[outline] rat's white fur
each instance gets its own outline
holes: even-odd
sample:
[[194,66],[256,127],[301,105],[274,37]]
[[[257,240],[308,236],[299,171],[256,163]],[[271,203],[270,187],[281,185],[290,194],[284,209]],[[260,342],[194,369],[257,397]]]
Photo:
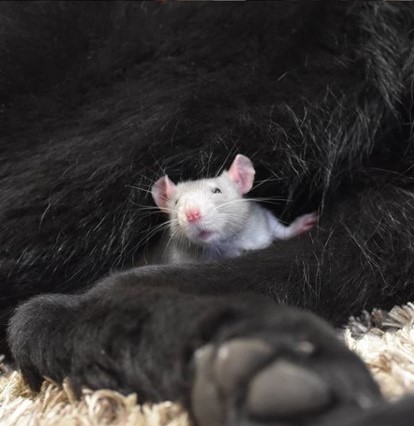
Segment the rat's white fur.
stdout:
[[[246,156],[238,155],[229,170],[214,178],[183,182],[176,185],[165,176],[154,184],[152,190],[154,199],[159,207],[169,214],[170,240],[166,243],[163,259],[169,263],[179,263],[196,260],[212,260],[224,257],[236,257],[246,251],[266,248],[276,239],[288,239],[305,232],[313,226],[317,218],[315,214],[305,215],[298,218],[289,226],[285,226],[269,211],[253,201],[243,198],[242,193],[248,192],[253,184],[254,170],[252,163]],[[200,219],[194,222],[188,220],[185,213],[190,210],[197,210],[200,214]]]

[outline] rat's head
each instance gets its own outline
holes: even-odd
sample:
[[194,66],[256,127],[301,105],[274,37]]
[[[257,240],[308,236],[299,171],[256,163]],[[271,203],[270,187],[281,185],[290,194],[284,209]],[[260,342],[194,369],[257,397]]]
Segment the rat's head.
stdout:
[[249,204],[243,197],[251,188],[253,184],[255,171],[252,162],[247,157],[238,154],[233,162],[229,170],[214,178],[191,181],[175,184],[167,176],[163,176],[152,185],[152,197],[159,208],[170,216],[170,227],[172,235],[182,238],[186,238],[195,243],[202,244],[209,244],[230,239],[235,236],[244,228],[249,212]]

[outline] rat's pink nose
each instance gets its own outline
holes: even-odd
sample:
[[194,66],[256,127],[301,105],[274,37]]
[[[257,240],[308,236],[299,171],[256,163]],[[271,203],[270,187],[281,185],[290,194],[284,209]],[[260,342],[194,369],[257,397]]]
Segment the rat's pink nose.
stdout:
[[201,214],[199,210],[197,209],[188,209],[186,212],[186,217],[189,223],[190,222],[194,222],[198,221],[201,217]]

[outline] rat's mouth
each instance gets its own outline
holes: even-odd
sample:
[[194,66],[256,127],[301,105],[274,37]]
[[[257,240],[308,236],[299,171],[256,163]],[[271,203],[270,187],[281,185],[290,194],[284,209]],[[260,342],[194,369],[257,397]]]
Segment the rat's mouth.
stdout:
[[197,236],[200,240],[205,241],[209,240],[214,234],[214,232],[205,230],[203,230],[199,232]]

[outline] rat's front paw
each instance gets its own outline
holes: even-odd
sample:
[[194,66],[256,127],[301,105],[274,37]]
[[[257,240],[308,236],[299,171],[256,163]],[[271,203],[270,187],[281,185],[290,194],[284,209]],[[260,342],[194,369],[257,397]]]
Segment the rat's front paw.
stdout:
[[295,234],[298,235],[302,234],[309,231],[311,229],[317,224],[319,220],[319,215],[315,212],[312,213],[303,215],[295,219],[292,225],[295,230]]

